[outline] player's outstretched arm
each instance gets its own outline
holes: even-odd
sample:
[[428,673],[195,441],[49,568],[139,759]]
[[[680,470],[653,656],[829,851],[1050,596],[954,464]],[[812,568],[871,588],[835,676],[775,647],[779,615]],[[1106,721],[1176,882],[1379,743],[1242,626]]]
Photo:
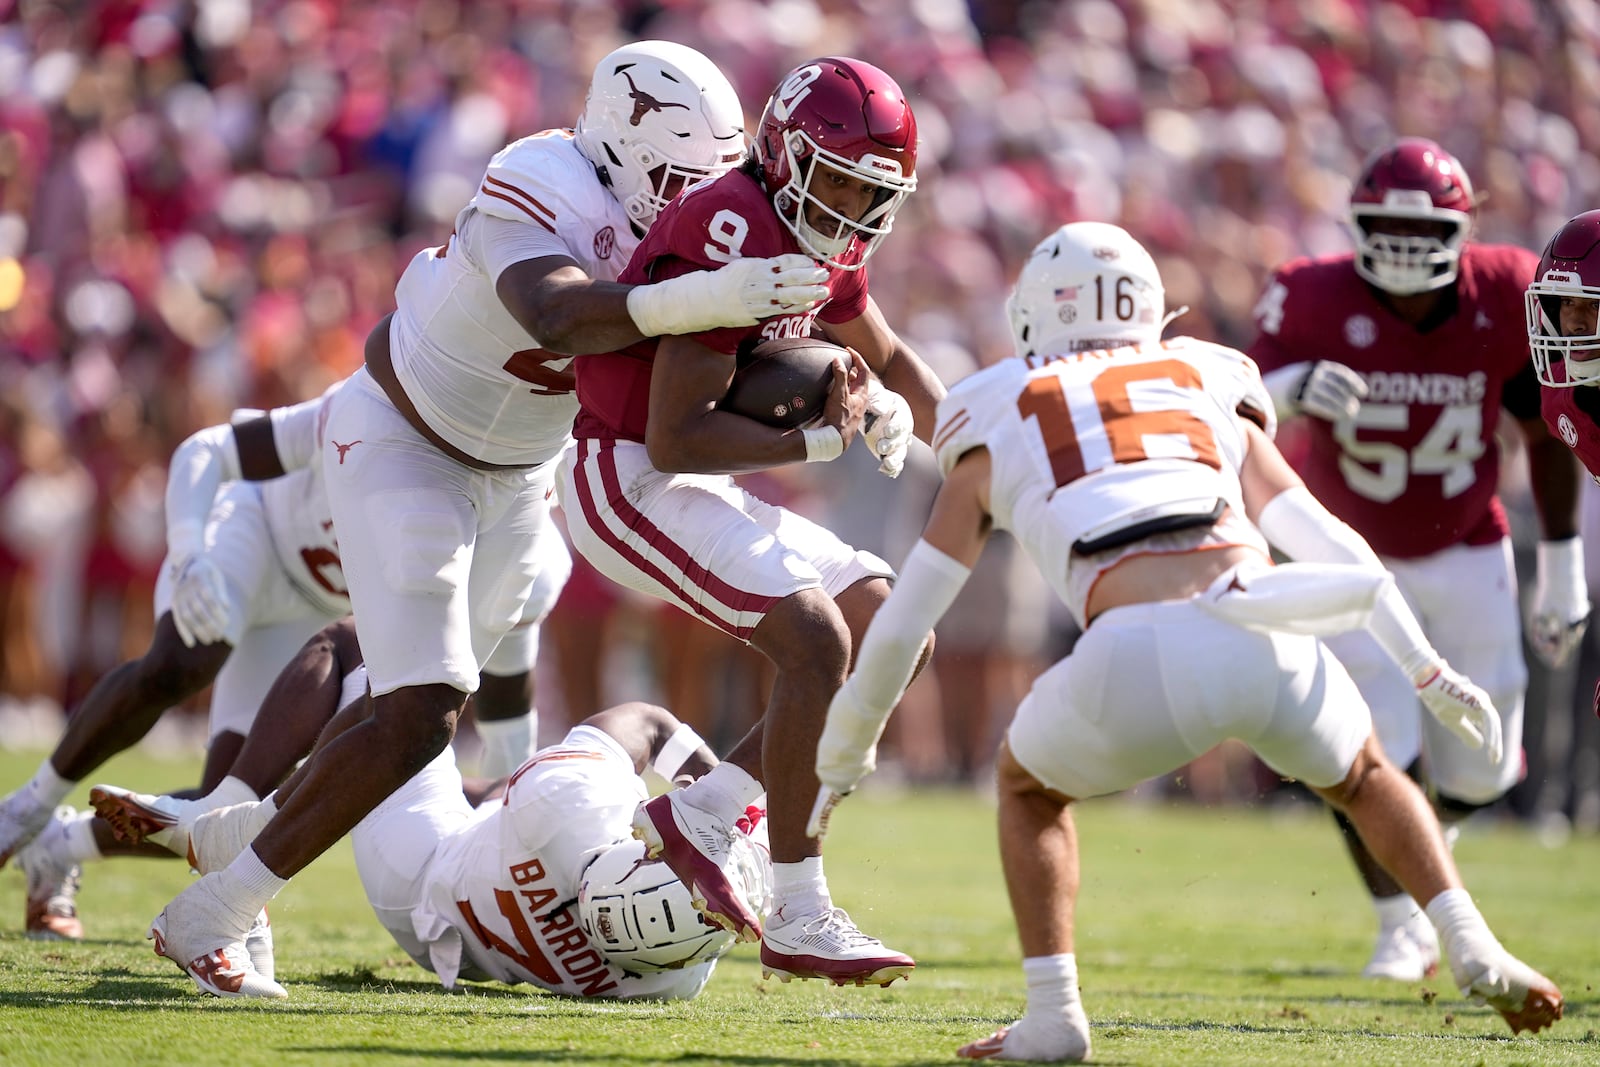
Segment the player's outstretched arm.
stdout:
[[716,271],[697,271],[641,286],[595,280],[570,258],[551,256],[521,261],[504,268],[496,282],[496,294],[515,319],[550,352],[577,355],[616,351],[650,337],[697,333],[725,327],[749,326],[774,315],[805,312],[827,297],[826,272],[805,256],[789,255],[779,257],[739,259]]
[[223,639],[229,622],[229,599],[220,573],[206,555],[204,528],[216,493],[223,482],[247,478],[258,481],[285,473],[273,442],[270,417],[261,413],[234,425],[220,424],[199,430],[180,443],[170,463],[165,498],[168,543],[167,566],[174,580],[171,614],[180,638],[189,647],[213,644]]
[[668,709],[642,702],[629,702],[605,709],[585,719],[582,724],[606,733],[619,743],[633,758],[636,771],[641,773],[648,767],[670,783],[682,778],[697,779],[720,761],[692,727],[680,721]]
[[990,463],[987,450],[979,448],[960,459],[941,488],[922,537],[908,555],[890,595],[869,624],[857,656],[855,668],[832,701],[817,751],[816,768],[821,785],[806,833],[821,838],[834,805],[875,768],[877,744],[890,715],[914,675],[930,633],[958,595],[982,551],[992,525],[987,508]]
[[[1307,489],[1263,431],[1247,423],[1250,449],[1240,473],[1247,513],[1273,545],[1295,560],[1383,568],[1380,559],[1358,533],[1330,513]],[[1474,748],[1483,748],[1498,763],[1501,743],[1500,720],[1487,694],[1451,668],[1430,643],[1392,578],[1383,585],[1367,625],[1376,641],[1417,687],[1419,698],[1436,718]]]

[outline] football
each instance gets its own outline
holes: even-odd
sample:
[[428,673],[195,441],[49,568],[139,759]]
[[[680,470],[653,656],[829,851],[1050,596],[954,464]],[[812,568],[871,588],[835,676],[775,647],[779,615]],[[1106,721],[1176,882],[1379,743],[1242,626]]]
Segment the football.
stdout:
[[847,350],[819,338],[808,337],[768,340],[738,354],[737,367],[727,392],[718,407],[777,428],[792,429],[805,423],[822,412],[832,382],[835,359],[848,361]]

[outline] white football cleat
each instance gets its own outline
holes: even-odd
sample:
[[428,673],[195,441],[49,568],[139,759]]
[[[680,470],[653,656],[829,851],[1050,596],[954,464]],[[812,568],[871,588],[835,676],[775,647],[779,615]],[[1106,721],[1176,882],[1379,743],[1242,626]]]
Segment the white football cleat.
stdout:
[[77,813],[72,807],[64,806],[57,809],[47,827],[16,854],[16,863],[26,876],[25,926],[27,938],[35,940],[80,940],[84,937],[83,925],[77,914],[76,903],[81,871],[78,865],[62,857],[60,846],[64,844],[65,823]]
[[732,843],[738,830],[683,800],[680,790],[655,797],[637,807],[633,822],[633,835],[645,843],[648,857],[661,859],[690,891],[693,905],[710,923],[734,933],[738,941],[754,942],[762,936],[761,920],[732,878],[741,876]]
[[992,1059],[1006,1061],[1082,1062],[1089,1056],[1091,1048],[1089,1023],[1080,1002],[1068,1005],[1062,1018],[1047,1022],[1043,1019],[1027,1016],[983,1039],[958,1048],[957,1056],[966,1059]]
[[861,932],[844,910],[834,907],[790,917],[781,906],[769,919],[761,940],[760,958],[764,978],[776,976],[783,980],[821,978],[841,984],[889,986],[896,978],[908,977],[916,963],[911,957],[886,947],[879,941]]
[[39,806],[34,800],[31,791],[26,786],[6,796],[0,803],[0,869],[49,824],[52,814],[52,808]]
[[1380,931],[1372,956],[1361,972],[1363,977],[1415,983],[1437,974],[1440,958],[1440,947],[1437,934],[1430,921],[1422,919]]
[[195,818],[214,808],[205,799],[189,800],[163,795],[144,794],[106,784],[97,784],[90,789],[90,801],[97,815],[109,825],[118,840],[136,844],[148,841],[163,847],[180,857],[188,855],[190,828]]
[[217,874],[204,875],[176,897],[151,924],[146,937],[153,940],[156,954],[172,960],[181,970],[188,974],[202,993],[229,998],[287,998],[287,991],[272,979],[257,972],[245,943],[245,928],[234,917],[234,911],[216,892]]
[[1495,942],[1456,950],[1462,960],[1451,959],[1452,975],[1463,996],[1496,1009],[1516,1035],[1526,1029],[1537,1033],[1562,1018],[1564,1002],[1562,992],[1552,981],[1519,960]]

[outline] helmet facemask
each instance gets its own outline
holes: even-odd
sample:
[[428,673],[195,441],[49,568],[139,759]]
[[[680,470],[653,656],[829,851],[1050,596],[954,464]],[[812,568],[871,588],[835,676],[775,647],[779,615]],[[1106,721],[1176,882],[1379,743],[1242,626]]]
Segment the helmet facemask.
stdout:
[[[773,199],[778,213],[806,253],[831,268],[850,270],[860,269],[892,229],[897,209],[916,187],[916,176],[903,176],[898,160],[868,153],[855,160],[820,147],[803,131],[795,128],[784,138],[783,149],[787,156],[789,179]],[[878,187],[870,205],[859,219],[852,219],[832,208],[812,191],[813,181],[828,180],[829,171],[850,180],[868,182]],[[854,263],[840,262],[855,241],[860,243],[861,255]],[[808,215],[814,213],[822,215],[821,227],[814,226]]]
[[[1524,294],[1529,346],[1538,380],[1548,387],[1561,388],[1600,384],[1600,327],[1594,318],[1600,311],[1600,287],[1586,286],[1578,275],[1551,269],[1531,285]],[[1569,334],[1562,332],[1563,304],[1572,302],[1567,313],[1576,332]]]
[[1357,244],[1355,267],[1361,278],[1394,295],[1414,295],[1452,285],[1458,277],[1460,256],[1471,231],[1472,218],[1465,212],[1435,207],[1428,193],[1418,190],[1390,190],[1383,204],[1353,203],[1350,224]]

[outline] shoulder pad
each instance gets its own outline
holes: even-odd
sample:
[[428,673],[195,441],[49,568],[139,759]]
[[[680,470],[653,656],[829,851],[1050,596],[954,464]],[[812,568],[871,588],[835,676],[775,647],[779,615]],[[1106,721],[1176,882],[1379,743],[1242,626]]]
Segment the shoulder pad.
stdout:
[[1014,405],[1028,371],[1020,359],[1008,358],[995,365],[976,372],[956,383],[938,405],[935,430],[932,443],[942,474],[948,476],[962,456],[976,448],[985,446],[997,403]]
[[568,131],[551,130],[510,143],[492,158],[470,206],[485,214],[517,222],[533,222],[559,234],[561,222],[598,216],[604,205],[595,206],[596,198],[611,196],[598,179],[591,164],[577,150]]
[[1169,342],[1169,347],[1182,351],[1206,372],[1207,389],[1240,415],[1257,424],[1271,438],[1275,438],[1277,426],[1275,407],[1262,379],[1258,366],[1247,354],[1230,347],[1190,337],[1181,337]]

